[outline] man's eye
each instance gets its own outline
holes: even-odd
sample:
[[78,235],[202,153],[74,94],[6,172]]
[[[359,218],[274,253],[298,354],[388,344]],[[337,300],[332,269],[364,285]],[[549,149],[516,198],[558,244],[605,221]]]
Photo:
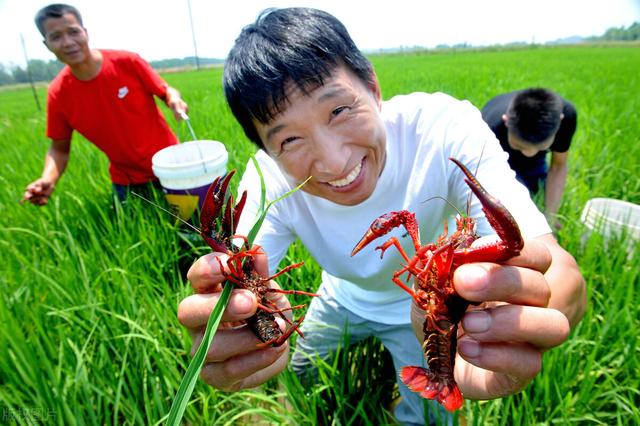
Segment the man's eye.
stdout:
[[332,116],[337,116],[344,111],[348,109],[348,107],[346,106],[340,106],[332,111]]
[[284,139],[281,143],[281,147],[283,148],[287,145],[292,143],[293,142],[298,139],[298,138],[294,136]]

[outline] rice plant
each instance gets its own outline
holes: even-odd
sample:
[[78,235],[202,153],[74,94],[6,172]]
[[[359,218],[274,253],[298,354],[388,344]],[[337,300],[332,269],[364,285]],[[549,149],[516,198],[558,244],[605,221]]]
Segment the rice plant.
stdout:
[[[0,424],[163,424],[190,359],[191,338],[176,320],[177,304],[191,292],[184,273],[192,261],[209,249],[184,242],[172,217],[136,198],[124,207],[113,204],[106,158],[83,138],[74,137],[70,164],[49,205],[41,208],[19,204],[25,186],[39,176],[48,142],[44,137],[45,115],[37,111],[29,88],[7,88],[0,90],[0,190],[2,262],[0,268]],[[573,102],[578,110],[578,129],[570,152],[569,177],[560,213],[563,225],[556,237],[577,259],[588,285],[589,306],[585,317],[565,344],[545,354],[542,373],[519,395],[492,401],[467,401],[459,415],[460,423],[471,425],[550,424],[640,424],[640,360],[639,256],[637,244],[626,250],[628,235],[607,243],[596,233],[589,233],[580,222],[581,211],[588,198],[609,197],[640,203],[640,125],[635,116],[640,109],[640,50],[633,46],[532,47],[519,49],[431,52],[371,56],[385,98],[413,91],[443,91],[481,107],[492,95],[531,86],[549,87]],[[330,360],[316,360],[317,380],[304,381],[287,371],[257,389],[225,394],[198,382],[185,414],[185,424],[393,424],[392,410],[397,394],[393,369],[380,343],[374,339],[352,346],[346,333],[344,343]],[[229,112],[221,88],[221,68],[163,75],[189,102],[191,123],[199,138],[223,141],[229,152],[229,167],[242,172],[255,150]],[[314,292],[319,283],[319,267],[296,242],[284,262],[305,260],[305,265],[281,278],[281,285]],[[181,140],[191,139],[187,126],[174,122],[168,110],[162,109]],[[294,296],[296,304],[308,302],[304,296]],[[40,87],[37,94],[44,100],[46,88]]]

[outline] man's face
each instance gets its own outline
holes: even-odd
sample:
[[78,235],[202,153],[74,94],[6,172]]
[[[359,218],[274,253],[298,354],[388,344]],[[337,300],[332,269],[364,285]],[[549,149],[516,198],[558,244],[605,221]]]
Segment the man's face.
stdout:
[[253,121],[258,133],[269,155],[276,161],[283,172],[299,183],[312,176],[301,190],[341,205],[355,206],[367,199],[374,190],[385,163],[386,153],[386,138],[384,125],[380,117],[381,98],[378,83],[366,85],[345,67],[339,66],[324,84],[306,95],[291,83],[287,90],[288,102],[282,112],[266,125]]
[[90,55],[90,50],[88,44],[88,36],[86,31],[80,24],[73,14],[68,13],[59,18],[48,18],[44,23],[45,37],[44,42],[48,49],[62,62],[71,66],[79,64],[86,60]]
[[509,146],[513,149],[521,152],[524,156],[528,157],[532,157],[536,155],[539,151],[545,151],[550,148],[553,143],[555,136],[555,134],[546,140],[542,142],[538,143],[532,143],[524,140],[520,138],[510,131],[508,131],[508,142]]

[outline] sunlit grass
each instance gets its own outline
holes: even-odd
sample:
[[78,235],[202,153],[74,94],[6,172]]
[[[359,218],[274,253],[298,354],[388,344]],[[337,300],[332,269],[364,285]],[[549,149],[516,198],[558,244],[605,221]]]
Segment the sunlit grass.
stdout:
[[[0,287],[0,424],[162,424],[190,359],[191,338],[176,320],[177,304],[191,292],[183,271],[193,259],[209,250],[203,245],[192,249],[180,239],[172,218],[137,199],[121,211],[113,206],[106,161],[100,152],[81,138],[75,138],[69,167],[49,205],[43,208],[18,204],[27,183],[39,176],[48,143],[44,137],[44,114],[37,111],[30,88],[0,92],[0,206],[2,213]],[[640,105],[640,49],[580,47],[379,56],[372,57],[386,98],[416,90],[445,92],[481,107],[493,94],[535,85],[553,88],[573,102],[579,111],[578,129],[571,152],[568,186],[560,211],[564,226],[556,237],[577,259],[588,283],[589,309],[567,343],[545,354],[542,372],[524,393],[497,401],[467,402],[460,413],[469,425],[556,424],[640,424],[639,263],[638,249],[629,254],[614,242],[607,245],[594,233],[587,239],[578,218],[587,199],[611,196],[640,204],[640,124],[636,118]],[[220,392],[198,382],[184,419],[189,424],[386,424],[392,421],[388,414],[395,394],[393,372],[378,341],[372,339],[351,350],[342,347],[334,360],[317,362],[320,382],[304,386],[288,371],[259,389],[232,393]],[[190,108],[191,123],[199,138],[223,141],[230,153],[229,167],[242,171],[254,150],[226,107],[221,88],[221,68],[168,75],[164,77],[181,91]],[[319,269],[300,245],[295,243],[284,262],[306,261],[304,266],[278,279],[283,287],[314,291],[319,283]],[[190,139],[189,132],[163,109],[182,141]],[[305,296],[293,296],[296,303],[309,302]],[[42,105],[46,90],[39,89]]]

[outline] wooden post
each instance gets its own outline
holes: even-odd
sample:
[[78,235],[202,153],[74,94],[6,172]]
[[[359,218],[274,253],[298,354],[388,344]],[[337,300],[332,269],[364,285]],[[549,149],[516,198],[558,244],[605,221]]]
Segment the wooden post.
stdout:
[[30,69],[29,64],[29,60],[27,54],[23,36],[20,32],[20,36],[26,63],[26,68],[29,80],[38,112],[41,112],[41,109],[39,101]]

